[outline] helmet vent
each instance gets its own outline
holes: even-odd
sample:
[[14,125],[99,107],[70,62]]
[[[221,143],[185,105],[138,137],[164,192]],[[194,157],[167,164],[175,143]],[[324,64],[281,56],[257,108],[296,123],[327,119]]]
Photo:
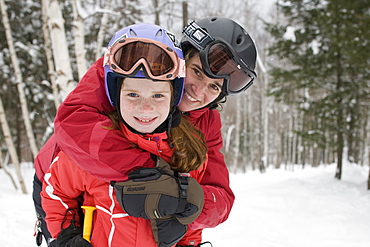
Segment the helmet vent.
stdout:
[[217,20],[217,17],[213,17],[211,20],[211,22],[213,22]]
[[162,30],[161,29],[157,32],[156,37],[160,37],[164,34],[162,34]]
[[130,29],[130,35],[133,36],[137,36],[137,34],[133,31],[135,30]]
[[236,42],[239,46],[242,42],[243,44],[243,36],[241,35],[239,35],[236,40]]

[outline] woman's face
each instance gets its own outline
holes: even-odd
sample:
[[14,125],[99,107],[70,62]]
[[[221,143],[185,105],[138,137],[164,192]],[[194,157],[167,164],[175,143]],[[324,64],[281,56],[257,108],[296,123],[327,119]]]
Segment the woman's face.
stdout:
[[198,54],[186,61],[186,74],[184,86],[184,91],[182,99],[178,107],[180,111],[189,111],[201,108],[207,105],[216,99],[219,95],[221,91],[223,83],[223,78],[217,79],[207,77],[203,72],[201,62]]
[[120,110],[122,118],[126,121],[126,123],[139,132],[144,133],[152,133],[159,125],[165,121],[168,116],[170,110],[171,96],[172,95],[170,83],[169,81],[155,81],[143,78],[126,78],[123,82],[120,94]]

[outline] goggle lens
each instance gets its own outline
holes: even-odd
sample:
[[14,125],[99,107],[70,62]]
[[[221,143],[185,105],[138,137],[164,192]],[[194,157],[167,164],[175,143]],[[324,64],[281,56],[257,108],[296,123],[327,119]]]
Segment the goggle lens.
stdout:
[[235,93],[239,92],[249,86],[253,82],[254,77],[252,73],[248,73],[248,69],[243,68],[242,66],[235,61],[233,53],[230,50],[225,44],[219,42],[211,45],[208,52],[207,58],[207,62],[209,66],[210,71],[214,76],[228,78],[229,79],[227,87],[230,93]]
[[173,69],[174,64],[171,58],[163,49],[159,47],[154,44],[139,42],[133,42],[119,48],[114,55],[114,60],[119,67],[123,70],[127,72],[131,71],[136,68],[139,64],[139,59],[145,59],[146,64],[149,68],[152,75],[157,76],[163,75],[167,73]]

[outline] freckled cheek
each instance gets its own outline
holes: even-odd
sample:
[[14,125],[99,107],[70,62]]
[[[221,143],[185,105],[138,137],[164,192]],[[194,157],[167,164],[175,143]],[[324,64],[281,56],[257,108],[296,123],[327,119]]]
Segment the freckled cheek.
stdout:
[[158,102],[158,103],[154,105],[154,107],[156,110],[156,111],[167,115],[169,111],[170,106],[170,102],[168,101],[164,101],[166,102]]
[[128,112],[133,111],[137,108],[139,104],[135,104],[134,102],[128,101],[121,101],[120,108],[120,109],[122,113],[124,112]]

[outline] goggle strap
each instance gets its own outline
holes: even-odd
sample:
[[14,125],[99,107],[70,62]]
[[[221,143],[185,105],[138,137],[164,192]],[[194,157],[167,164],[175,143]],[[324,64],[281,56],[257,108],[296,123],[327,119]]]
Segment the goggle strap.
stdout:
[[109,47],[106,51],[104,55],[103,64],[103,68],[105,65],[109,65],[109,61],[108,63],[109,60],[111,47]]
[[190,40],[193,45],[197,46],[197,47],[200,51],[201,49],[204,50],[208,44],[215,40],[214,39],[211,35],[210,35],[203,29],[193,21],[191,23],[184,28],[183,32]]
[[186,64],[184,59],[179,58],[179,62],[178,67],[179,65],[178,72],[178,77],[183,77],[181,78],[185,77],[186,71],[186,67],[185,63]]

